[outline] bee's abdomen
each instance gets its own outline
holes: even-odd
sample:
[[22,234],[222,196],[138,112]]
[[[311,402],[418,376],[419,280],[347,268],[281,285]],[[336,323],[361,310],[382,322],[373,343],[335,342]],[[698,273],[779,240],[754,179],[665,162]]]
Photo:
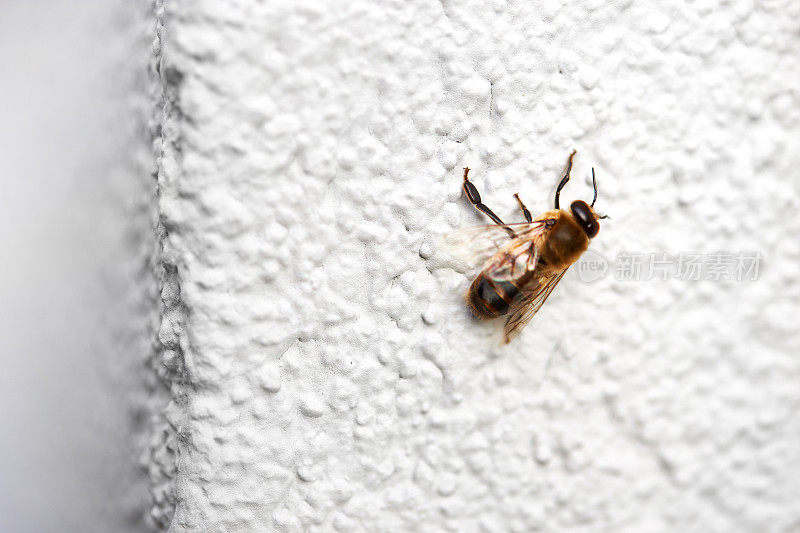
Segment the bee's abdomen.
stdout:
[[517,286],[508,281],[499,281],[488,278],[482,273],[475,278],[466,295],[466,300],[468,305],[472,311],[478,318],[487,319],[491,319],[504,315],[508,312],[510,305],[514,299],[519,293]]

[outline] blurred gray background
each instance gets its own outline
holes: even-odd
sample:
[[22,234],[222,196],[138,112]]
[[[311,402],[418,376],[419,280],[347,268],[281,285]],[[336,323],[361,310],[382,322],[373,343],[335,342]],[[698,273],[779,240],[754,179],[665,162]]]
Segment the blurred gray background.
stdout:
[[149,148],[143,144],[147,66],[154,31],[148,2],[131,9],[123,1],[85,0],[78,2],[5,0],[0,7],[0,94],[4,106],[0,126],[0,251],[0,444],[0,532],[118,532],[142,530],[147,494],[134,437],[146,421],[143,408],[146,386],[142,361],[149,337],[147,319],[152,293],[144,290],[149,274],[150,197]]

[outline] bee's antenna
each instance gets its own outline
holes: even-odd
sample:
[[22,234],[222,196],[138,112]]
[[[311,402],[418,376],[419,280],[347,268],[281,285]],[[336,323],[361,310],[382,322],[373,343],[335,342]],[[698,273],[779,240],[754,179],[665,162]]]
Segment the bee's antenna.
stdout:
[[559,200],[560,192],[569,180],[572,166],[572,162],[573,158],[576,153],[576,150],[573,150],[568,159],[568,163],[566,171],[564,176],[558,186],[555,195],[555,200],[554,204],[556,209],[560,209],[559,204]]
[[592,166],[592,173],[593,183],[594,195],[593,200],[590,206],[593,207],[597,198],[597,188],[594,168]]

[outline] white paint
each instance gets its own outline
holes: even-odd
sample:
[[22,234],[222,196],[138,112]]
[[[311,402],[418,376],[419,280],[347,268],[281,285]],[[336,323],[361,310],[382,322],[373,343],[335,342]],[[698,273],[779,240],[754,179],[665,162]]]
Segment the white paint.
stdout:
[[0,124],[0,248],[3,252],[0,280],[0,531],[16,533],[142,531],[148,501],[147,486],[140,466],[141,445],[134,432],[141,432],[148,416],[143,414],[146,395],[153,392],[145,362],[155,306],[147,261],[154,251],[151,216],[152,163],[142,126],[146,111],[140,111],[151,35],[143,42],[141,34],[146,8],[137,11],[118,2],[97,1],[79,2],[4,2],[0,12],[0,95],[4,104]]
[[[178,435],[174,499],[160,500],[156,512],[167,517],[177,502],[171,531],[723,531],[790,530],[800,524],[800,433],[797,345],[800,178],[797,16],[800,4],[786,0],[765,4],[717,2],[515,2],[447,1],[266,3],[250,0],[222,4],[175,0],[166,4],[162,65],[166,99],[159,181],[167,272],[162,333],[175,382],[170,418]],[[476,323],[460,301],[470,280],[434,249],[442,232],[484,222],[469,206],[460,192],[461,168],[468,165],[487,203],[506,218],[519,218],[511,193],[519,191],[534,213],[547,208],[570,149],[580,151],[565,200],[590,197],[589,168],[596,167],[600,189],[598,208],[610,214],[591,250],[611,259],[620,252],[759,251],[765,255],[764,272],[756,282],[617,281],[613,274],[587,285],[570,272],[537,318],[511,347],[497,347],[500,323]]]

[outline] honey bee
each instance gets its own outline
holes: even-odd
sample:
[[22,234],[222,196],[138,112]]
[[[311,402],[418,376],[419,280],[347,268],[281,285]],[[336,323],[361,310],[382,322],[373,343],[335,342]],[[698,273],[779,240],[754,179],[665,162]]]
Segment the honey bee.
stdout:
[[464,169],[463,190],[474,207],[489,217],[495,224],[462,229],[445,236],[445,244],[455,256],[484,266],[465,294],[466,305],[478,319],[492,319],[509,314],[504,327],[503,344],[510,342],[537,313],[570,266],[577,261],[599,231],[599,220],[608,216],[598,214],[593,208],[598,195],[594,169],[592,173],[594,196],[591,205],[582,200],[573,201],[568,210],[561,209],[559,203],[560,192],[569,180],[575,151],[569,155],[566,171],[555,192],[554,209],[546,211],[534,220],[517,193],[514,196],[527,222],[506,224],[482,202],[478,191],[468,178],[469,168]]

